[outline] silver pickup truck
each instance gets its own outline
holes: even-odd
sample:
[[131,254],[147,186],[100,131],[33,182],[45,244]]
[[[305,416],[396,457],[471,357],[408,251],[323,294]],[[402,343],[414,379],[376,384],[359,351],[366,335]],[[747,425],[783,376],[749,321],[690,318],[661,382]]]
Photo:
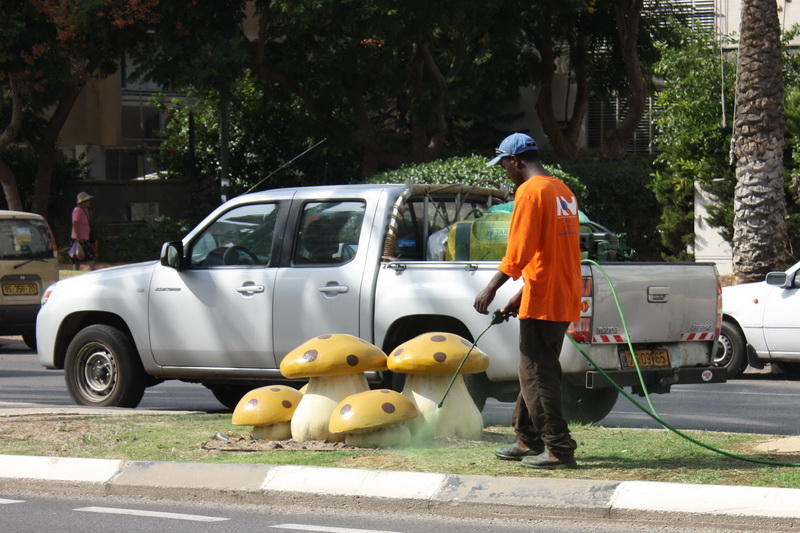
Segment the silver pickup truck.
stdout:
[[[281,358],[309,338],[328,333],[347,333],[363,338],[390,353],[395,346],[426,331],[448,331],[473,341],[490,321],[471,307],[475,296],[496,271],[498,254],[502,254],[501,223],[472,232],[479,224],[494,220],[486,213],[495,205],[509,201],[504,191],[461,186],[345,185],[280,189],[239,196],[222,205],[180,241],[165,243],[160,260],[88,273],[61,281],[48,289],[36,324],[40,363],[48,368],[64,368],[68,391],[76,404],[135,408],[148,386],[170,378],[205,384],[225,406],[234,406],[245,392],[254,387],[285,380],[279,370]],[[668,392],[672,384],[724,382],[724,370],[711,367],[721,316],[719,277],[713,264],[609,263],[603,265],[616,289],[646,388],[653,393]],[[611,288],[595,265],[584,266],[583,318],[569,330],[592,359],[620,384],[642,392]],[[490,396],[511,401],[517,391],[518,323],[514,320],[490,328],[478,344],[491,358],[486,373],[467,376],[469,389],[479,406]],[[571,419],[598,422],[612,409],[618,394],[568,341],[561,355],[565,376],[565,410]],[[507,282],[495,301],[505,302],[520,285]],[[391,376],[377,372],[367,376],[372,383],[388,386]],[[468,238],[467,252],[457,250]],[[463,232],[463,222],[473,229]]]

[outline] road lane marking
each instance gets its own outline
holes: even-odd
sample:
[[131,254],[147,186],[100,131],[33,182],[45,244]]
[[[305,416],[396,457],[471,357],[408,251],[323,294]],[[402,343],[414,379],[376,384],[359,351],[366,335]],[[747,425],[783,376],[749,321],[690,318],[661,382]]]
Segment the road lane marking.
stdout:
[[0,504],[8,504],[21,503],[25,503],[24,501],[20,500],[16,500],[0,499]]
[[76,511],[110,514],[115,514],[150,517],[171,519],[204,522],[213,522],[230,520],[229,518],[175,513],[159,512],[134,509],[109,508],[103,507],[86,507],[74,509]]
[[317,526],[305,524],[278,524],[269,526],[271,528],[276,528],[311,532],[334,533],[398,533],[393,531],[366,529],[361,529],[345,528],[322,526]]

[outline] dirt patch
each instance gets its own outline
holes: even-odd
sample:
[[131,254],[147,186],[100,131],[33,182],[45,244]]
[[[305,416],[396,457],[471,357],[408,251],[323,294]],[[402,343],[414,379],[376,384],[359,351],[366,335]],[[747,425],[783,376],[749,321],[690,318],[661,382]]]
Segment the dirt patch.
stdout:
[[341,442],[331,442],[314,440],[310,441],[296,441],[291,439],[279,441],[260,440],[247,437],[236,437],[217,433],[212,439],[200,444],[200,448],[208,451],[229,452],[251,452],[274,451],[328,451],[351,450],[360,449]]

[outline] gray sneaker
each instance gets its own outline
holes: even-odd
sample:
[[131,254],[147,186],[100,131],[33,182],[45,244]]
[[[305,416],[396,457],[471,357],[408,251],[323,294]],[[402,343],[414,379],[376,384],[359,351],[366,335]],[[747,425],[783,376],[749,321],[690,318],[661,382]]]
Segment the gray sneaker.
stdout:
[[520,460],[524,457],[532,456],[536,456],[540,454],[544,451],[544,447],[540,449],[522,448],[519,442],[515,442],[514,444],[507,446],[501,446],[495,449],[495,456],[504,460]]

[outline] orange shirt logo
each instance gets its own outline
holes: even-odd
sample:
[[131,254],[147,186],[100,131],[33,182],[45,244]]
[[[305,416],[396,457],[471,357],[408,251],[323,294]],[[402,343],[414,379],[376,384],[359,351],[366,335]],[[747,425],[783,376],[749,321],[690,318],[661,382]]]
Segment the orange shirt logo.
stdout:
[[557,217],[563,217],[576,216],[578,213],[578,206],[576,198],[573,196],[568,199],[563,196],[557,196],[556,199]]

